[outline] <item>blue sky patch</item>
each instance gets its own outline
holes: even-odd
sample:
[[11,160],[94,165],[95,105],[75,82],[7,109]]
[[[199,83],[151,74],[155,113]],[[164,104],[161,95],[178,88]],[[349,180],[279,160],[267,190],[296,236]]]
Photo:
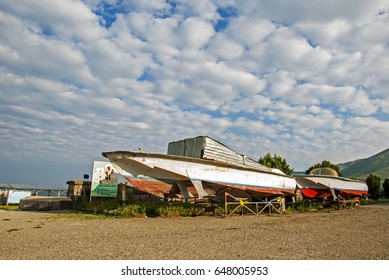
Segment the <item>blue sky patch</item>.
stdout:
[[220,19],[214,24],[215,31],[219,32],[224,30],[228,27],[230,19],[236,17],[237,15],[237,11],[235,7],[232,7],[231,6],[224,8],[225,7],[220,7],[217,9],[217,13],[220,15]]
[[137,81],[148,81],[152,80],[151,77],[150,73],[151,69],[150,68],[146,68],[143,72],[141,76],[139,77],[138,77]]
[[95,13],[103,19],[100,23],[106,28],[108,28],[115,22],[117,17],[117,13],[122,13],[122,10],[120,5],[121,1],[116,4],[115,5],[104,2],[102,2],[98,5],[96,11],[95,9]]

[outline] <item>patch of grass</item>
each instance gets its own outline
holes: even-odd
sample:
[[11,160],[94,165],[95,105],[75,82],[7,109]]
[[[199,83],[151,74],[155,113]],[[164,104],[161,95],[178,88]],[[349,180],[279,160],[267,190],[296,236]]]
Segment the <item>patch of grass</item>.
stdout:
[[0,209],[5,210],[16,210],[20,207],[17,205],[0,205]]
[[84,220],[97,219],[102,219],[107,218],[107,216],[99,214],[95,214],[79,212],[75,212],[73,213],[68,213],[60,214],[53,216],[50,217],[50,219],[54,219],[69,218],[86,219]]
[[361,205],[376,204],[389,204],[389,198],[380,198],[376,200],[371,199],[365,200],[367,199],[361,199]]
[[3,219],[1,220],[3,221],[11,221],[11,219],[7,218]]
[[42,228],[42,224],[39,224],[39,225],[32,227],[35,228]]

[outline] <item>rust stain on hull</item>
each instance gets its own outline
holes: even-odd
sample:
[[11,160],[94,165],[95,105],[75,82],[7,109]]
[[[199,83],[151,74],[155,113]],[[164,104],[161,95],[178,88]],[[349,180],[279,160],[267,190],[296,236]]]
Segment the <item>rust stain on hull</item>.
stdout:
[[[245,186],[232,184],[224,184],[209,182],[202,182],[205,191],[211,196],[219,196],[223,194],[227,191],[237,197],[254,198],[256,197],[261,198],[268,198],[287,195],[293,195],[295,192],[284,191],[262,187]],[[155,195],[162,198],[168,196],[179,195],[180,191],[176,181],[161,180],[140,178],[126,178],[128,181],[142,191]],[[180,181],[180,184],[185,186],[188,192],[194,197],[198,197],[198,193],[190,180],[185,181]]]

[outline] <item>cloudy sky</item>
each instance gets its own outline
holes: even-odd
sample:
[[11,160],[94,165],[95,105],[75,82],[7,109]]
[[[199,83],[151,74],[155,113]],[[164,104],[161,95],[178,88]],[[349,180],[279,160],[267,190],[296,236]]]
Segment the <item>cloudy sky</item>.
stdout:
[[246,0],[160,0],[140,1],[60,0],[3,0],[0,6],[0,182],[64,186],[69,179],[82,179],[84,173],[91,173],[93,160],[104,160],[100,152],[116,150],[136,150],[140,147],[149,152],[166,153],[168,142],[201,135],[207,135],[256,160],[268,152],[281,155],[296,170],[303,170],[325,159],[337,163],[368,157],[389,147],[389,0],[383,0]]

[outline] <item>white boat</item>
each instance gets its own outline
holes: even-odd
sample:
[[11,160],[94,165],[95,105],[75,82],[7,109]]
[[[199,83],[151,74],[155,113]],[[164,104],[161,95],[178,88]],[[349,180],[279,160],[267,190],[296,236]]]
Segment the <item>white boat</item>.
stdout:
[[[211,138],[204,136],[182,140],[196,145],[189,145],[192,151],[200,150],[198,157],[167,154],[162,154],[120,151],[103,153],[111,162],[123,177],[140,190],[162,197],[176,196],[188,200],[192,198],[217,197],[227,192],[235,197],[250,198],[271,198],[279,196],[293,195],[296,187],[296,182],[294,178],[286,175],[280,171],[265,167],[244,156],[235,153],[227,147]],[[183,142],[170,142],[170,144],[181,146]],[[208,153],[216,150],[220,153]],[[170,152],[175,147],[169,146]],[[208,154],[207,159],[203,158]]]
[[330,199],[335,200],[338,198],[354,198],[368,195],[368,187],[366,183],[362,181],[339,177],[336,171],[330,168],[318,168],[313,170],[312,170],[310,174],[302,175],[296,175],[295,177],[297,185],[301,192],[304,198],[313,199]]

